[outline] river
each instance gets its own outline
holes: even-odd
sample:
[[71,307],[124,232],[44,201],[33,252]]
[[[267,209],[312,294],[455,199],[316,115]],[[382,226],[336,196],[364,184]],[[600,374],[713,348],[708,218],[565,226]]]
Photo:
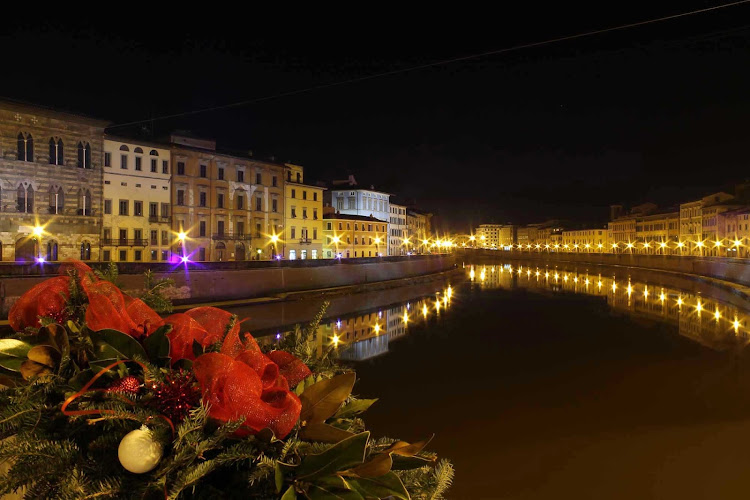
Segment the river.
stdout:
[[[317,334],[321,348],[335,342],[342,358],[356,367],[360,379],[354,389],[359,396],[381,398],[364,416],[373,433],[415,441],[436,433],[430,447],[456,464],[456,479],[448,498],[455,499],[639,499],[746,498],[750,489],[750,380],[745,352],[750,305],[729,290],[674,276],[620,268],[606,272],[587,273],[585,269],[497,261],[493,265],[465,266],[441,280],[398,289],[332,298],[329,311]],[[308,318],[320,307],[320,299],[241,308],[237,313],[251,318],[245,325],[257,334],[283,335],[294,318]]]

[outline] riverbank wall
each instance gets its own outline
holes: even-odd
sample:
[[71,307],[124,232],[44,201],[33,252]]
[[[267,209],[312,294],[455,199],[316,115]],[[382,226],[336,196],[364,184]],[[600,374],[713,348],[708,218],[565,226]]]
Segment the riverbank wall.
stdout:
[[713,257],[658,255],[620,254],[577,253],[556,253],[517,251],[469,250],[462,252],[461,257],[467,259],[492,260],[503,259],[555,264],[559,263],[588,264],[601,266],[624,267],[630,267],[672,272],[688,275],[700,276],[728,281],[745,286],[750,286],[750,262],[746,259],[737,259]]
[[[193,263],[179,265],[160,263],[118,263],[119,280],[124,291],[136,295],[142,291],[144,284],[144,272],[150,269],[157,278],[171,278],[175,284],[169,293],[175,304],[180,304],[262,297],[292,292],[358,285],[415,277],[446,271],[455,267],[455,256],[447,254],[431,255],[331,260],[262,261]],[[7,263],[0,266],[0,314],[5,319],[9,309],[18,297],[33,286],[58,273],[59,264],[25,265]],[[102,263],[95,263],[93,267],[102,267]]]

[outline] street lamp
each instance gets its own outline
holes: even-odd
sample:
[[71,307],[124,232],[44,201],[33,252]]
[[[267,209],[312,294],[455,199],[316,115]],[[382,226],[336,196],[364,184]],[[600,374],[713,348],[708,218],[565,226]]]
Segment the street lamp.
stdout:
[[277,244],[279,240],[279,236],[275,234],[271,234],[269,238],[271,243],[273,246],[273,250],[274,256],[276,256],[278,252],[277,251]]
[[379,247],[380,242],[381,244],[381,239],[378,237],[377,236],[374,240],[374,242],[376,246],[376,257],[379,256],[380,256]]
[[339,258],[338,245],[340,241],[340,239],[338,236],[334,236],[333,238],[332,236],[332,242],[334,243],[335,247],[335,253],[334,258]]

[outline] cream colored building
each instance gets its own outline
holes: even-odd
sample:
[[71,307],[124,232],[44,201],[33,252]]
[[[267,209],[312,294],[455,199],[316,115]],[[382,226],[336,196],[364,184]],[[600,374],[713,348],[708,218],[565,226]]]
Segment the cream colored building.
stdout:
[[323,196],[324,188],[304,183],[304,170],[302,166],[287,163],[285,167],[286,175],[284,190],[285,194],[285,217],[284,230],[282,234],[284,257],[290,260],[318,259],[323,258]]
[[392,202],[389,205],[390,217],[389,215],[388,238],[389,244],[388,255],[405,255],[414,244],[409,238],[407,219],[407,210],[406,206],[396,204]]
[[587,253],[596,252],[605,252],[609,251],[609,245],[608,232],[607,228],[597,228],[593,229],[567,230],[562,232],[562,243],[564,251]]
[[475,235],[479,248],[496,249],[500,247],[500,233],[503,226],[499,224],[481,224],[475,231]]
[[[679,241],[684,243],[691,253],[695,254],[704,252],[705,240],[708,238],[704,234],[704,226],[703,209],[708,206],[722,203],[733,198],[733,195],[725,192],[717,192],[697,200],[680,204],[680,214]],[[701,246],[697,245],[700,241]]]
[[636,219],[636,236],[635,241],[639,249],[642,253],[665,254],[672,254],[680,252],[677,246],[679,239],[679,212],[667,212],[643,216]]
[[167,146],[147,143],[108,135],[104,140],[104,173],[102,235],[100,256],[102,261],[130,262],[147,261],[168,261],[173,237],[171,230],[171,199],[170,184],[171,174],[170,151]]

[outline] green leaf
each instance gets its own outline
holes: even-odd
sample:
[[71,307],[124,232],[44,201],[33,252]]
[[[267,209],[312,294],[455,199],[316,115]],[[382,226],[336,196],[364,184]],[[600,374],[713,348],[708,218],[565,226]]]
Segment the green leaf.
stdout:
[[392,455],[392,470],[409,470],[427,466],[432,466],[435,464],[436,458],[425,458],[417,456],[406,457],[397,455]]
[[350,417],[357,414],[361,413],[367,410],[373,404],[378,400],[376,399],[354,399],[340,408],[333,417],[339,418],[343,418]]
[[353,372],[349,372],[330,379],[320,381],[309,387],[299,396],[302,403],[302,408],[299,420],[314,423],[323,422],[334,414],[349,396],[356,380],[356,374]]
[[358,466],[350,471],[358,476],[363,477],[380,477],[387,473],[391,470],[393,462],[391,455],[388,453],[382,453],[373,456],[370,460]]
[[368,430],[339,442],[325,451],[319,454],[310,454],[305,457],[296,471],[297,478],[307,478],[323,476],[341,470],[347,469],[363,463],[367,444],[369,440],[370,434]]
[[197,341],[193,339],[192,348],[193,354],[196,359],[203,354],[204,354],[204,349],[202,345]]
[[150,361],[155,363],[159,360],[163,360],[169,357],[170,347],[170,342],[167,334],[172,330],[172,325],[164,325],[145,338],[143,345]]
[[110,329],[106,329],[91,333],[91,338],[94,343],[96,356],[99,359],[108,358],[131,359],[137,356],[147,359],[147,354],[141,345],[136,339],[125,333]]
[[26,358],[29,351],[33,346],[30,344],[16,339],[7,338],[3,339],[0,339],[0,355],[10,356],[20,358]]
[[61,356],[60,352],[54,347],[47,345],[38,345],[29,350],[27,357],[28,359],[35,362],[46,366],[50,368],[55,368],[58,364],[60,362]]
[[20,368],[25,359],[17,357],[10,356],[0,355],[0,367],[4,368],[8,370],[16,372],[20,372]]
[[320,478],[313,483],[306,491],[307,497],[311,500],[364,500],[361,494],[353,490],[344,478],[338,475],[333,475]]
[[307,441],[314,441],[330,443],[336,443],[341,441],[354,435],[353,433],[332,426],[324,423],[312,423],[303,427],[299,435],[299,437]]
[[274,468],[275,474],[275,481],[276,493],[280,493],[283,486],[284,480],[284,474],[283,470],[280,465],[276,463]]
[[296,500],[297,496],[293,485],[289,487],[281,498],[281,500]]
[[[107,358],[103,359],[90,360],[89,365],[94,372],[97,373],[100,371],[105,369],[109,365],[118,361],[118,358]],[[117,370],[118,366],[110,369],[110,371]]]
[[69,341],[67,332],[62,325],[55,323],[51,323],[39,330],[39,338],[43,339],[43,343],[47,343],[55,348],[64,356],[69,353]]
[[172,369],[175,370],[179,370],[181,369],[187,371],[192,371],[193,361],[188,359],[183,358],[177,361],[172,365]]
[[348,482],[354,490],[358,491],[364,498],[379,498],[379,499],[392,497],[402,500],[411,500],[408,492],[399,478],[394,472],[390,472],[382,476],[373,478],[363,478],[349,479]]

